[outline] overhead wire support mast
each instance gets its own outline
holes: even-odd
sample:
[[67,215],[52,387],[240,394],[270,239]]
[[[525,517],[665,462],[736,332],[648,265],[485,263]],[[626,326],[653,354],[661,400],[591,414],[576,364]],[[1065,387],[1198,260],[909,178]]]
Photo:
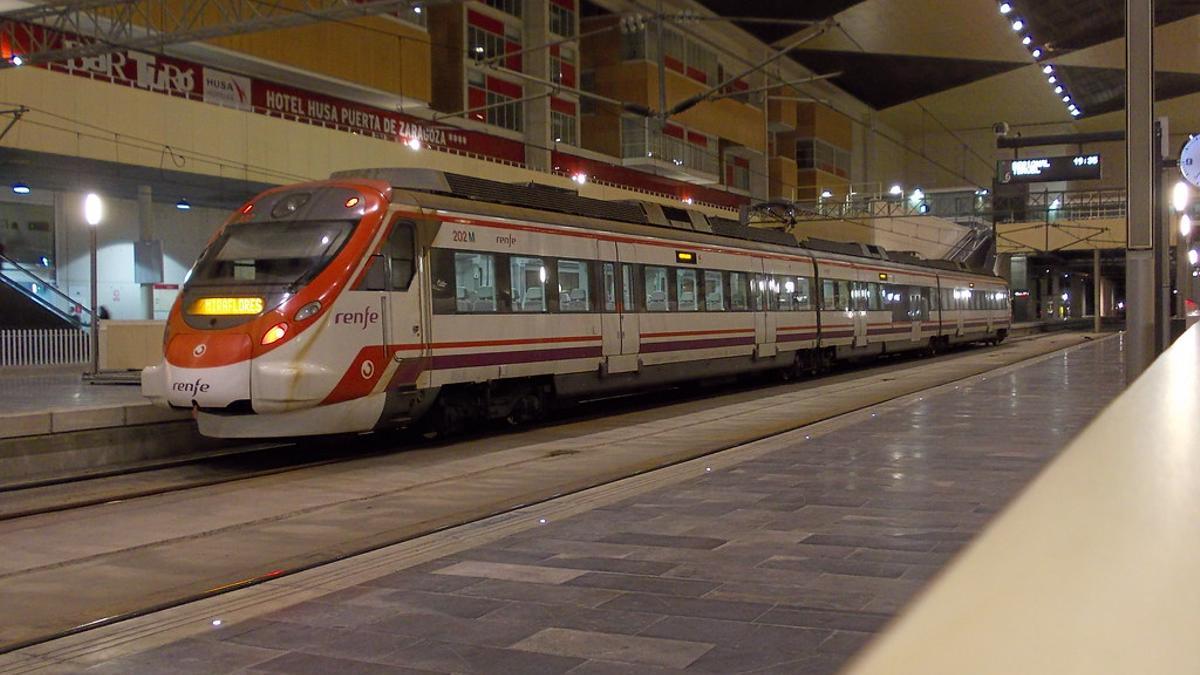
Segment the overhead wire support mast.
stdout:
[[[159,49],[169,45],[267,30],[402,11],[417,5],[449,4],[455,0],[300,0],[293,3],[257,2],[246,0],[107,0],[83,0],[76,2],[57,3],[0,14],[0,44],[10,45],[14,56],[20,56],[19,64],[10,59],[0,60],[0,68],[14,67],[23,63],[52,62],[97,55],[124,49]],[[74,35],[84,43],[64,48],[63,34]]]

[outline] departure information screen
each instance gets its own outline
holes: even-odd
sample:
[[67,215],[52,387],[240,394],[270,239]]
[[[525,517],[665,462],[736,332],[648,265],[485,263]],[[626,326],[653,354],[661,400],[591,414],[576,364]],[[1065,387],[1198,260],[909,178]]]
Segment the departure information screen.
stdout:
[[1101,156],[1097,154],[1079,154],[1081,155],[1011,159],[997,162],[997,181],[1004,184],[1101,179]]

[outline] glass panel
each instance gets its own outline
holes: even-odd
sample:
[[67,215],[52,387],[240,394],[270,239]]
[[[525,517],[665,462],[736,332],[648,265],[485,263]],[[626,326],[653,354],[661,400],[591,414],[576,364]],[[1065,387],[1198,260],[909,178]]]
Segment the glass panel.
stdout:
[[837,310],[846,311],[851,309],[851,300],[849,290],[849,281],[840,280],[836,282],[837,284]]
[[588,270],[588,266],[586,262],[571,260],[559,260],[557,266],[558,271],[559,311],[566,312],[590,312],[592,308]]
[[604,311],[607,312],[616,312],[616,284],[614,263],[603,263]]
[[679,311],[696,311],[699,309],[697,287],[697,274],[695,269],[680,269],[676,271],[676,276],[678,307]]
[[797,310],[813,310],[813,298],[811,292],[811,282],[809,278],[799,276],[796,280],[797,286],[793,297],[794,307]]
[[511,256],[510,261],[510,275],[512,288],[513,310],[517,312],[543,312],[547,311],[545,292],[545,286],[548,272],[542,259],[516,256]]
[[668,311],[668,284],[666,268],[658,267],[645,267],[644,271],[645,285],[645,302],[647,311],[654,312],[663,312]]
[[290,284],[304,283],[320,272],[336,254],[353,229],[351,221],[297,221],[289,222],[238,223],[227,226],[219,237],[203,253],[187,280],[187,286]]
[[867,285],[867,309],[873,311],[878,311],[882,309],[882,301],[880,293],[880,285],[875,282],[869,282]]
[[746,274],[738,272],[730,272],[730,305],[732,310],[737,311],[746,311],[750,309],[748,298],[748,287]]
[[496,312],[494,255],[489,254],[454,252],[456,299],[456,310],[461,313]]
[[636,308],[633,300],[634,278],[634,269],[632,265],[625,263],[622,267],[622,312],[635,312]]
[[726,311],[726,305],[724,295],[723,276],[722,272],[709,270],[704,272],[704,284],[706,300],[705,307],[706,311]]
[[54,266],[54,226],[55,217],[54,206],[5,202],[0,202],[0,254],[28,268],[30,272],[37,274],[45,273],[46,278],[53,278],[53,272],[48,269]]

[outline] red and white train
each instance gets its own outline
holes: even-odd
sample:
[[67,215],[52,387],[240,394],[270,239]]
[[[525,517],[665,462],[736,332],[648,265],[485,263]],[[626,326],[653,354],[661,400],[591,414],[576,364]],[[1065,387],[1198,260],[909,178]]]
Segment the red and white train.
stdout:
[[422,169],[378,169],[336,174],[329,180],[271,189],[245,205],[221,228],[195,263],[171,312],[164,338],[164,362],[142,372],[142,393],[160,405],[194,409],[201,433],[216,437],[275,437],[357,432],[412,423],[423,416],[450,429],[481,419],[536,419],[553,397],[583,397],[763,370],[809,370],[835,360],[1005,338],[1010,322],[1009,294],[1004,279],[945,266],[896,262],[876,250],[856,256],[800,247],[792,236],[652,203],[599,201],[542,185],[514,185]]

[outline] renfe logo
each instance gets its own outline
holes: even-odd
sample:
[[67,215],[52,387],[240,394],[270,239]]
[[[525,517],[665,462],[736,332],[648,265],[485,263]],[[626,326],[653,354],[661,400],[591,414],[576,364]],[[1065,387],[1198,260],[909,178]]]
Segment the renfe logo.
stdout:
[[356,312],[338,312],[334,314],[334,324],[356,325],[360,327],[363,331],[370,325],[377,323],[380,317],[379,313],[370,307],[366,307],[364,310]]
[[193,395],[208,392],[212,385],[206,383],[202,383],[202,379],[198,378],[193,382],[177,382],[173,383],[172,388],[174,391],[188,393]]

